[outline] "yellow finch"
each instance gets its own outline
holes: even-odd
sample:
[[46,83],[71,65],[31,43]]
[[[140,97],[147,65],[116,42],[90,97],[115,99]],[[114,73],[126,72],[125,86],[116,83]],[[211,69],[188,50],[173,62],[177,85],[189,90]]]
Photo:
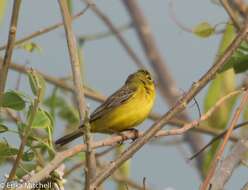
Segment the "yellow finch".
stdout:
[[[145,70],[138,70],[138,71],[130,75],[123,86],[113,94],[101,105],[91,114],[90,119],[91,132],[108,133],[116,133],[130,129],[136,126],[145,120],[150,112],[153,106],[155,98],[155,89],[154,82],[149,72]],[[83,124],[77,130],[57,140],[54,144],[60,145],[64,145],[78,137],[83,135]]]

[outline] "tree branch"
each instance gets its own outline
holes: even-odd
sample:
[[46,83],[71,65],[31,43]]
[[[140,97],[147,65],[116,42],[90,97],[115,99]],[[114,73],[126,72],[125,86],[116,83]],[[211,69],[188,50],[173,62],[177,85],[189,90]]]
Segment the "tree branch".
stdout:
[[[74,87],[68,84],[62,80],[46,74],[36,70],[46,81],[58,87],[71,92],[74,93]],[[217,129],[214,129],[205,125],[201,124],[199,124],[195,129],[194,127],[194,131],[200,132],[214,136],[219,135],[223,132],[222,131]],[[106,97],[89,88],[85,86],[84,85],[85,96],[93,100],[100,102],[104,102],[106,99]],[[26,74],[27,74],[30,69],[30,68],[17,64],[16,64],[12,62],[10,66],[10,69]],[[179,127],[181,127],[187,123],[189,122],[175,118],[172,118],[169,122],[168,124],[173,125]],[[152,120],[158,120],[161,116],[160,114],[152,112],[151,114],[150,112],[149,118]],[[236,136],[232,135],[230,140],[235,141],[239,140]],[[0,58],[0,64],[2,60]]]
[[[78,37],[79,43],[80,41],[82,42],[93,41],[102,39],[112,36],[116,35],[115,34],[113,31],[109,30],[110,31],[101,32],[93,34],[87,35],[83,35]],[[121,33],[126,31],[132,28],[133,26],[132,22],[127,24],[123,25],[117,27],[116,29],[120,32],[121,32]]]
[[[88,117],[86,113],[86,103],[84,97],[84,93],[82,79],[81,77],[80,64],[75,37],[75,36],[72,29],[72,23],[71,16],[68,10],[67,3],[65,0],[58,0],[59,6],[60,4],[61,13],[63,18],[64,26],[66,34],[67,41],[70,58],[74,84],[75,88],[75,93],[78,105],[79,114],[80,114],[81,123],[85,122],[84,121],[85,116]],[[90,189],[89,188],[91,178],[95,177],[96,169],[95,156],[93,151],[91,149],[91,144],[90,129],[89,131],[87,126],[85,132],[84,136],[84,140],[87,146],[86,157],[86,168],[85,172],[86,174],[86,184],[85,186],[86,190]]]
[[220,2],[224,8],[231,19],[233,23],[238,30],[240,30],[240,24],[237,18],[237,16],[231,7],[228,2],[228,0],[220,0]]
[[24,149],[28,139],[28,137],[30,133],[35,116],[38,110],[38,107],[41,100],[41,87],[39,86],[38,85],[37,96],[34,101],[31,112],[30,111],[30,116],[28,120],[27,126],[24,130],[23,134],[20,135],[22,135],[21,144],[20,144],[18,152],[12,168],[10,172],[9,176],[5,184],[4,189],[8,189],[8,182],[9,182],[14,179],[16,172],[17,169],[21,159],[23,155]]
[[241,190],[248,190],[248,181],[242,188]]
[[[72,85],[70,85],[64,81],[60,79],[42,72],[38,71],[37,71],[46,81],[60,88],[71,92],[74,93],[75,89]],[[84,89],[85,95],[93,100],[103,102],[106,98],[106,97],[89,88],[85,86],[84,85]],[[12,62],[10,65],[10,69],[11,69],[18,72],[25,74],[27,74],[30,69],[29,67],[21,66],[23,65],[16,64]],[[0,59],[0,64],[2,61],[0,57]]]
[[224,189],[224,186],[226,183],[230,178],[233,172],[236,168],[239,165],[246,154],[248,150],[248,138],[246,137],[247,138],[242,138],[233,148],[228,156],[222,161],[220,166],[213,176],[211,181],[210,183],[212,188],[210,189],[213,190],[217,190]]
[[10,26],[9,30],[7,46],[3,62],[4,63],[0,65],[0,99],[4,91],[6,83],[6,81],[8,73],[9,66],[10,64],[13,51],[15,39],[16,37],[17,26],[19,13],[21,2],[21,0],[15,0],[13,3],[13,8],[12,13]]
[[129,45],[128,43],[117,28],[114,25],[111,21],[95,4],[93,5],[92,4],[92,0],[84,0],[88,6],[89,5],[91,5],[93,6],[90,6],[91,10],[103,21],[106,25],[115,35],[115,36],[120,43],[124,48],[128,54],[134,62],[139,68],[145,68],[145,67],[142,63],[142,62],[137,55],[132,49]]
[[110,166],[105,170],[101,172],[96,176],[92,182],[91,186],[91,190],[93,190],[96,188],[105,180],[123,163],[131,157],[135,153],[155,135],[165,124],[167,124],[170,119],[185,109],[187,105],[193,98],[216,74],[229,59],[232,55],[234,51],[238,48],[241,42],[246,38],[248,30],[247,22],[244,27],[224,53],[208,71],[196,82],[192,86],[184,96],[165,114],[157,121],[145,132],[144,136],[140,138],[135,142],[119,157],[115,161],[111,162]]
[[[39,29],[39,30],[32,33],[20,39],[15,41],[14,44],[14,46],[16,46],[32,39],[39,36],[47,33],[63,26],[64,25],[63,22],[59,22],[59,23],[49,26],[43,29]],[[87,6],[81,11],[76,14],[72,17],[73,20],[78,18],[84,14],[88,9],[90,5],[88,6]],[[7,44],[0,46],[0,51],[4,50],[5,48],[6,50]]]
[[[36,183],[42,180],[47,177],[49,177],[50,173],[62,164],[64,160],[75,155],[80,152],[85,151],[86,151],[86,146],[85,144],[81,144],[73,147],[67,150],[60,152],[57,153],[52,161],[48,164],[40,171],[30,178],[30,183]],[[131,139],[131,140],[137,137],[142,137],[144,136],[144,132],[138,132],[138,134],[137,135],[135,131],[127,131],[122,133],[122,135],[118,135],[112,136],[103,140],[93,142],[92,144],[92,148],[94,149],[107,146],[111,146],[111,148],[115,145],[117,145],[122,142]],[[177,129],[165,130],[161,130],[155,134],[154,138],[162,137],[163,136],[176,135],[180,135],[196,126],[191,123],[188,124],[186,124],[181,128]],[[25,189],[27,188],[23,187],[22,188],[18,188],[18,190],[27,190]]]
[[[144,134],[144,135],[131,145],[123,154],[110,164],[108,168],[100,173],[92,182],[91,189],[94,189],[98,186],[118,168],[121,164],[127,160],[136,152],[158,132],[164,125],[168,123],[170,119],[178,113],[185,109],[186,106],[199,91],[215,76],[217,71],[221,69],[226,62],[232,55],[235,50],[239,47],[240,43],[244,40],[247,35],[248,29],[247,23],[242,30],[237,36],[225,52],[207,72],[196,82],[193,85],[185,95],[165,114],[150,127]],[[56,168],[67,158],[77,153],[77,151],[82,151],[85,147],[85,145],[77,145],[71,149],[61,152],[57,153],[54,159],[44,168],[36,174],[30,178],[30,183],[34,183],[38,182],[48,175]],[[110,141],[112,145],[113,139],[118,140],[115,142],[124,141],[123,136],[115,136],[110,139],[105,140],[104,142],[102,141],[95,142],[92,146],[92,148],[102,145],[107,145]],[[136,133],[127,132],[124,134],[130,134],[129,137],[134,138]],[[22,187],[17,189],[23,190],[27,188]],[[181,132],[181,128],[177,130]]]
[[209,186],[210,181],[212,178],[216,169],[217,165],[218,164],[220,160],[222,155],[223,155],[224,150],[229,138],[235,126],[238,121],[239,117],[241,113],[241,112],[246,104],[248,100],[248,90],[246,90],[246,91],[242,98],[240,105],[236,110],[232,120],[229,128],[226,134],[225,134],[223,142],[217,152],[215,157],[211,163],[211,165],[207,175],[201,187],[201,190],[207,190]]
[[[158,49],[150,27],[148,22],[138,4],[138,1],[130,0],[123,0],[123,2],[133,20],[139,38],[143,48],[150,63],[156,73],[158,77],[159,84],[160,90],[164,98],[169,105],[169,106],[173,106],[178,99],[181,95],[178,90],[175,82],[168,68],[167,67],[166,63]],[[203,145],[203,140],[199,134],[191,133],[187,133],[185,137],[186,140],[189,144],[193,152],[198,152]],[[176,117],[186,121],[191,120],[185,111]],[[198,156],[197,161],[198,170],[201,174],[202,159],[203,160],[202,156]]]

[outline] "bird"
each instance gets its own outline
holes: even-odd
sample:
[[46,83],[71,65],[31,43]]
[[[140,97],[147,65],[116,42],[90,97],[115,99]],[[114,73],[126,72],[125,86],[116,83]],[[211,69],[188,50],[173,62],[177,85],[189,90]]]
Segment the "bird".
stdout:
[[[102,133],[109,134],[120,133],[127,130],[132,130],[145,120],[148,116],[151,111],[155,101],[156,92],[155,87],[154,81],[151,75],[148,70],[141,69],[132,74],[128,76],[123,86],[106,99],[102,104],[93,111],[89,118],[90,131],[94,133]],[[55,141],[55,146],[62,146],[83,135],[84,131],[85,124],[82,124],[74,131],[62,137]]]

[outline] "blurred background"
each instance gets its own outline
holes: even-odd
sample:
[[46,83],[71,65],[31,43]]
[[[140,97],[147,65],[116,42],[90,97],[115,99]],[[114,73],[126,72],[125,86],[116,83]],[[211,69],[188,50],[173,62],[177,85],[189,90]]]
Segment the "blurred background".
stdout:
[[[189,89],[193,82],[199,79],[206,70],[213,64],[220,41],[222,35],[214,35],[208,38],[200,38],[193,34],[182,30],[173,20],[168,0],[139,0],[138,2],[148,20],[160,51],[166,63],[182,94]],[[159,142],[147,144],[134,155],[131,161],[131,179],[141,184],[144,177],[148,186],[153,189],[166,190],[197,189],[201,183],[201,179],[195,167],[195,162],[186,160],[193,154],[187,144],[170,145],[162,142],[172,141],[181,137],[163,137]],[[83,63],[83,76],[85,84],[103,95],[108,96],[122,85],[128,75],[137,70],[136,65],[113,35],[99,40],[86,41],[81,48]],[[15,49],[12,59],[15,63],[32,67],[49,75],[61,78],[71,76],[71,70],[64,29],[63,27],[31,40],[39,46],[41,50],[31,53],[19,48]],[[62,20],[59,7],[57,1],[44,0],[40,1],[24,0],[21,5],[17,34],[17,39]],[[177,19],[189,28],[193,28],[201,22],[207,22],[213,25],[220,24],[220,29],[228,20],[228,16],[223,8],[210,1],[189,0],[187,1],[173,0],[173,10]],[[109,30],[106,26],[89,8],[85,14],[73,22],[74,31],[77,36],[91,35]],[[131,20],[129,15],[122,2],[114,0],[95,0],[96,4],[111,20],[117,26],[129,24]],[[134,28],[130,28],[121,33],[146,66],[150,68]],[[11,15],[13,0],[8,0],[6,4],[0,27],[0,45],[6,44]],[[236,170],[228,184],[226,189],[232,190],[241,188],[248,178],[247,168],[241,167]],[[66,121],[56,118],[54,140],[65,133]],[[159,113],[165,113],[169,108],[159,94],[153,110]],[[6,89],[15,89],[18,74],[10,70],[8,78]],[[16,146],[20,143],[15,134],[3,133],[0,138],[7,138],[11,144]],[[198,118],[198,110],[192,102],[186,109],[192,119]],[[27,77],[23,75],[21,79],[20,90],[25,92],[30,93]],[[72,9],[74,14],[80,11],[86,6],[80,1],[74,0]],[[207,87],[196,97],[202,109],[203,100]],[[11,169],[10,165],[6,164],[0,167],[1,177]],[[100,104],[87,98],[87,103],[92,111]],[[153,123],[148,119],[138,130],[145,130]],[[47,85],[46,97],[50,96],[53,90],[53,85]],[[105,185],[105,189],[115,189],[115,184],[108,181]],[[82,181],[82,172],[79,172],[70,177]],[[77,189],[81,189],[79,181],[73,184]],[[101,139],[103,135],[94,135],[94,139]],[[206,142],[211,138],[206,135],[202,136]],[[70,94],[62,94],[66,97],[70,100]],[[4,57],[4,51],[0,51],[0,56]],[[10,123],[9,126],[16,126]],[[82,141],[78,140],[74,144]],[[129,145],[129,141],[124,144]]]

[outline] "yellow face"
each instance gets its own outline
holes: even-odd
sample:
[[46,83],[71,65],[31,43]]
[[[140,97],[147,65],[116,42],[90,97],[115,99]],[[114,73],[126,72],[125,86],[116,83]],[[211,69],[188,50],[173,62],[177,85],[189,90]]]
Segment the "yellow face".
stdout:
[[154,82],[152,78],[150,73],[146,70],[139,70],[133,74],[129,76],[126,82],[126,83],[130,83],[135,82],[133,83],[138,83],[142,82],[144,85],[151,86],[149,85],[153,86],[154,84]]

